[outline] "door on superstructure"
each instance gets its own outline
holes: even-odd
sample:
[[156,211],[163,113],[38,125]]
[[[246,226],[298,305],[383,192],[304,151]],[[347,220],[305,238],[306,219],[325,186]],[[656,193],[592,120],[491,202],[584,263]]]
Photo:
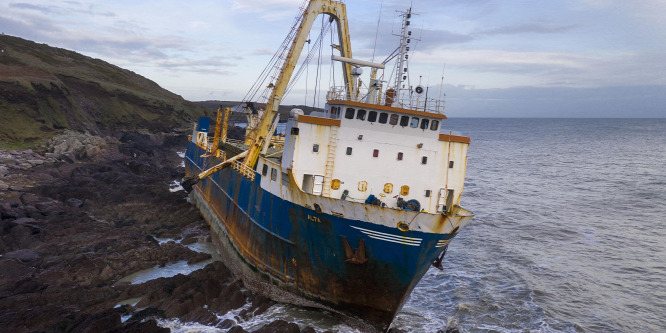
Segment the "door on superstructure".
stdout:
[[313,183],[312,194],[317,195],[321,195],[323,192],[324,180],[324,176],[320,175],[314,175],[313,179]]
[[454,190],[450,189],[447,191],[446,202],[446,209],[447,213],[448,213],[452,212],[453,208],[454,196]]
[[303,178],[302,188],[305,193],[312,193],[313,185],[313,175],[311,174],[305,174],[304,173]]
[[438,199],[436,208],[437,212],[442,212],[444,211],[449,212],[452,210],[453,206],[454,194],[454,190],[452,189],[448,189],[441,188],[439,191]]

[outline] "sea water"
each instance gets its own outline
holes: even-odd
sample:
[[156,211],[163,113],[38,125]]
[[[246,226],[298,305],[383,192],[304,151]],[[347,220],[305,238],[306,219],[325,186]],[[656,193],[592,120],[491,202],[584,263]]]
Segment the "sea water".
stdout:
[[[476,217],[451,243],[445,258],[443,271],[431,268],[413,292],[392,326],[410,332],[433,332],[455,327],[464,332],[666,332],[666,119],[451,119],[444,122],[445,129],[471,137],[466,182],[461,205],[476,213]],[[298,323],[300,327],[311,326],[318,331],[354,332],[337,318],[325,312],[278,304],[262,315],[238,324],[252,330],[279,318]],[[163,325],[172,327],[174,332],[189,331],[187,324],[163,321]]]

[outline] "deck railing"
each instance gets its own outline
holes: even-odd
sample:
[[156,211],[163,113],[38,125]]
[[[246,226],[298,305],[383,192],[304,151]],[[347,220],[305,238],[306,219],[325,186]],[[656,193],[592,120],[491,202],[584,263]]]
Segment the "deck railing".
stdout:
[[398,93],[393,90],[389,90],[389,94],[385,91],[374,91],[375,96],[372,96],[367,88],[362,88],[352,95],[344,86],[335,86],[330,88],[327,94],[327,100],[337,100],[354,101],[380,105],[393,106],[418,111],[433,113],[443,114],[445,109],[445,102],[443,99],[433,98],[428,96],[428,90],[424,91],[419,95],[412,90],[406,89],[401,89]]

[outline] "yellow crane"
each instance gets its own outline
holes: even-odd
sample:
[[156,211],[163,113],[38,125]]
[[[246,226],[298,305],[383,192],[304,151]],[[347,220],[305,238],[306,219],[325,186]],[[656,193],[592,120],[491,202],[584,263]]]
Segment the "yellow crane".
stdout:
[[[295,37],[292,42],[288,53],[275,83],[269,85],[272,90],[266,105],[265,111],[258,124],[253,130],[248,132],[245,139],[245,143],[248,147],[248,153],[242,163],[252,169],[256,163],[264,142],[269,134],[271,126],[283,97],[309,33],[316,18],[321,14],[328,14],[331,22],[336,21],[339,40],[339,50],[342,57],[352,58],[349,31],[345,4],[337,1],[325,0],[311,0],[303,14]],[[352,64],[343,62],[345,86],[354,91],[356,82],[352,79]]]

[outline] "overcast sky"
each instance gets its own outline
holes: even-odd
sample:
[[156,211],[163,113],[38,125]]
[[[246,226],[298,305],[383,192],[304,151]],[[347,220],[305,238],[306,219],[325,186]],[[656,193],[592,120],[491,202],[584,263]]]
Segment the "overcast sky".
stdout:
[[[561,0],[537,1],[460,0],[413,0],[413,35],[421,40],[413,45],[410,68],[412,78],[438,90],[443,74],[448,116],[550,117],[666,117],[666,0]],[[103,1],[5,0],[0,3],[0,32],[76,51],[92,57],[99,58],[142,75],[189,100],[241,100],[290,29],[302,0],[277,0]],[[396,10],[404,10],[409,2],[390,0],[347,1],[354,58],[372,61],[378,18],[382,18],[374,60],[379,63],[396,45],[398,39],[390,34],[400,27]],[[313,97],[304,95],[305,80],[285,99],[288,104],[302,104]],[[329,65],[331,51],[326,40],[322,63]],[[316,75],[313,68],[307,72],[311,82]]]

